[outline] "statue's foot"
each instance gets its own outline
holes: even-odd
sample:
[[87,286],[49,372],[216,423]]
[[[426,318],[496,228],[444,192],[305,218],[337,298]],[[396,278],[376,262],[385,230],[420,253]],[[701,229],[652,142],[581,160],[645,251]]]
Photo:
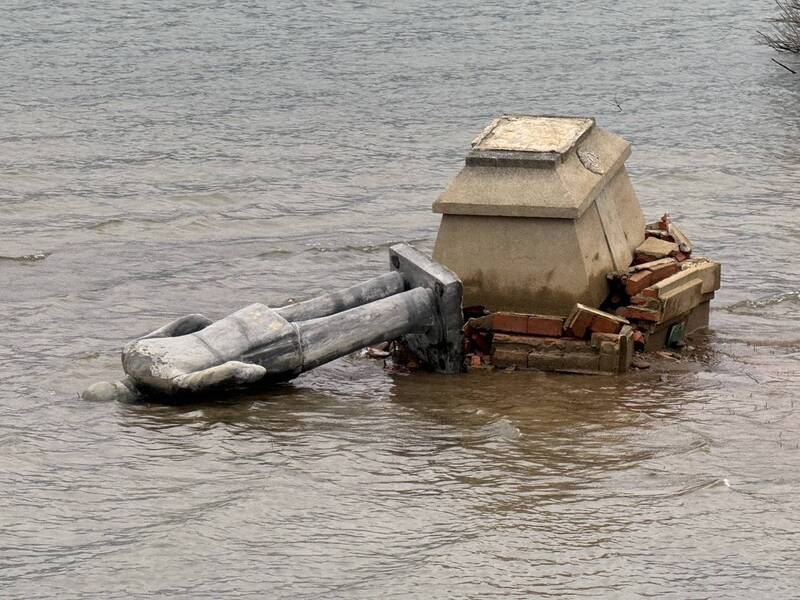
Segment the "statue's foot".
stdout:
[[95,383],[85,390],[81,395],[84,400],[102,402],[112,401],[127,402],[135,402],[141,399],[141,394],[136,388],[130,377],[126,377],[122,380],[114,383],[104,382]]

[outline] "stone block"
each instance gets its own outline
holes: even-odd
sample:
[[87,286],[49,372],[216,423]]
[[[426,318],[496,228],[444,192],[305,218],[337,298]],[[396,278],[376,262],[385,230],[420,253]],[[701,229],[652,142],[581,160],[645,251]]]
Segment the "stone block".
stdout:
[[611,354],[616,356],[619,351],[619,341],[618,340],[614,341],[602,341],[600,345],[600,354]]
[[508,346],[501,344],[494,344],[492,352],[492,364],[500,368],[515,367],[524,369],[528,367],[528,356],[529,352],[513,346]]
[[682,322],[685,323],[684,327],[685,335],[690,335],[694,332],[707,327],[709,323],[710,303],[707,299],[690,311],[688,315],[682,315],[676,318],[656,324],[647,332],[646,340],[644,350],[648,352],[661,349],[665,347],[670,329],[675,325]]
[[542,371],[555,372],[562,370],[564,363],[564,353],[559,351],[541,352],[543,351],[535,351],[529,353],[527,358],[528,368]]
[[678,244],[653,237],[648,237],[635,250],[635,254],[638,260],[643,262],[647,260],[656,260],[665,258],[679,251]]
[[685,234],[673,223],[669,223],[667,230],[669,234],[678,245],[680,252],[689,255],[692,251],[692,246],[691,242]]
[[584,352],[543,352],[533,351],[528,356],[528,368],[546,371],[591,374],[598,373],[599,355],[593,352],[588,353]]
[[625,326],[619,334],[598,333],[592,334],[591,344],[598,352],[598,370],[607,373],[623,373],[628,371],[633,357],[634,347],[634,330],[629,326]]
[[680,286],[663,293],[660,298],[662,305],[662,313],[661,320],[665,321],[689,312],[701,303],[703,281],[699,279],[693,279]]
[[513,346],[519,349],[524,349],[528,351],[536,350],[578,352],[592,352],[592,348],[585,340],[567,337],[555,338],[532,336],[524,336],[496,333],[493,337],[493,345],[503,345],[507,347]]
[[693,309],[687,318],[685,330],[687,336],[701,329],[707,328],[709,324],[710,314],[710,300],[706,300]]
[[[610,352],[601,352],[598,357],[598,364],[597,369],[602,372],[610,374],[617,374],[619,371],[619,359],[618,344],[613,347],[618,351]],[[610,344],[609,342],[605,342],[605,344]]]
[[408,244],[391,245],[389,252],[391,270],[399,272],[402,276],[407,289],[422,287],[431,290],[436,304],[434,323],[425,333],[404,335],[404,340],[409,349],[413,353],[427,366],[438,372],[447,373],[457,373],[462,370],[464,362],[462,297],[462,284],[457,275]]
[[681,286],[693,279],[699,279],[703,282],[701,293],[705,294],[713,292],[720,288],[720,280],[721,268],[720,263],[703,258],[696,258],[687,260],[681,264],[681,270],[677,273],[652,285],[641,291],[642,295],[656,298],[660,298],[664,293]]
[[607,343],[618,344],[620,339],[620,334],[604,333],[593,333],[591,337],[591,346],[599,351],[603,343]]
[[704,258],[692,258],[685,261],[682,265],[682,271],[688,271],[692,273],[703,281],[702,292],[704,294],[712,293],[719,289],[721,285],[721,263]]
[[599,370],[599,355],[595,353],[564,353],[562,361],[562,365],[559,371],[564,372],[591,374],[596,374]]
[[621,332],[620,336],[619,373],[625,373],[630,370],[634,354],[634,348],[637,332],[631,326],[625,326]]

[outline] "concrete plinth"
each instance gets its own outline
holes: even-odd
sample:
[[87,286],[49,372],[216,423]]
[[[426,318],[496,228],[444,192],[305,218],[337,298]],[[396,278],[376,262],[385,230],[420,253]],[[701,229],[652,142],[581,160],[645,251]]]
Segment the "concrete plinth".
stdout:
[[577,302],[598,308],[608,294],[607,273],[630,266],[635,248],[644,240],[644,219],[623,162],[630,154],[630,143],[600,128],[589,118],[518,116],[503,116],[496,120],[473,142],[464,167],[433,205],[434,212],[443,213],[433,258],[455,272],[464,284],[464,305],[483,305],[493,311],[512,311],[566,316]]

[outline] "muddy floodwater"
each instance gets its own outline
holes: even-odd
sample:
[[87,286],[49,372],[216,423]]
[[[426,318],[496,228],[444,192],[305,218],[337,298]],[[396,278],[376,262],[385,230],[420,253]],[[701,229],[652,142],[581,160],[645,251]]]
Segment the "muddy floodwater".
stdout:
[[[797,598],[800,580],[800,79],[769,60],[776,54],[756,41],[774,7],[770,1],[450,2],[122,2],[74,3],[4,0],[0,20],[0,590],[3,599],[74,598]],[[702,253],[723,262],[723,286],[713,304],[710,333],[694,343],[697,362],[676,364],[675,373],[641,372],[618,378],[512,373],[448,376],[392,374],[379,363],[355,356],[334,362],[273,391],[178,407],[85,402],[78,395],[89,383],[120,377],[119,350],[124,342],[190,311],[218,318],[253,301],[278,306],[387,271],[387,247],[404,240],[430,252],[439,222],[429,206],[460,166],[471,138],[501,112],[588,115],[634,144],[628,168],[648,220],[669,211]]]

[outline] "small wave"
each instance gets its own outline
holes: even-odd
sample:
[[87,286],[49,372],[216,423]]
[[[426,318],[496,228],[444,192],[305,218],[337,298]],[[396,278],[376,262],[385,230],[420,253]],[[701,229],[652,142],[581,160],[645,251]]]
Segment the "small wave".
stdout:
[[87,226],[87,229],[94,230],[102,230],[106,228],[106,227],[120,225],[124,223],[122,219],[113,218],[92,224]]
[[486,439],[501,440],[509,441],[519,439],[522,435],[520,429],[509,420],[505,418],[502,418],[487,424],[480,428],[480,436]]
[[16,262],[21,263],[35,263],[43,261],[52,253],[36,253],[18,256],[4,256],[0,255],[0,261]]
[[[317,254],[328,253],[351,252],[369,254],[384,252],[399,241],[391,241],[375,244],[351,244],[324,246],[317,245],[312,247],[306,251]],[[429,241],[421,239],[405,241],[412,245],[419,245]]]
[[735,314],[743,314],[747,315],[760,313],[769,308],[781,305],[800,305],[800,291],[794,291],[779,294],[758,300],[744,300],[723,308],[723,311]]
[[294,252],[290,250],[286,249],[281,249],[278,248],[262,252],[256,255],[256,258],[267,258],[277,256],[288,256],[294,254]]

